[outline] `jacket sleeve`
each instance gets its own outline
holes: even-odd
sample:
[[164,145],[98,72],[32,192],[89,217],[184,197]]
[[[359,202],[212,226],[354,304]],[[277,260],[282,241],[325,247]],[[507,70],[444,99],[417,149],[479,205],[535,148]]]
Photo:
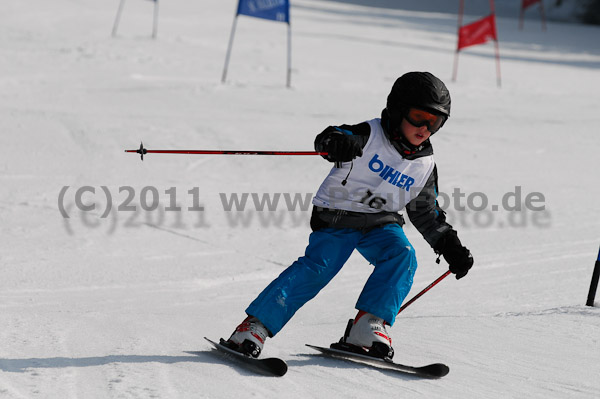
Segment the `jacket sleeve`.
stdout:
[[437,166],[434,169],[420,194],[417,197],[407,204],[406,209],[408,216],[412,223],[423,236],[426,241],[435,249],[441,237],[453,230],[451,225],[446,222],[445,212],[440,207],[437,201],[438,187],[437,180]]
[[[328,152],[331,139],[337,136],[344,135],[348,136],[353,140],[357,140],[363,149],[368,141],[370,134],[370,127],[367,121],[359,124],[355,125],[328,126],[325,130],[316,136],[314,144],[315,150],[318,152]],[[327,156],[323,156],[324,159],[331,161]]]

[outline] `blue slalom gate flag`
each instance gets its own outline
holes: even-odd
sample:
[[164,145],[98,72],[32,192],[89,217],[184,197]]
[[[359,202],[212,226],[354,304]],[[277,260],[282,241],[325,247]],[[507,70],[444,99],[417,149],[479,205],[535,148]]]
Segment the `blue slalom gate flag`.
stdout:
[[238,6],[237,15],[243,15],[276,21],[290,23],[289,8],[289,0],[239,0]]
[[227,75],[228,67],[235,34],[238,16],[243,15],[280,22],[287,22],[287,73],[286,86],[291,87],[291,35],[290,12],[290,7],[289,0],[238,0],[238,5],[232,26],[231,33],[227,50],[221,82],[225,83]]

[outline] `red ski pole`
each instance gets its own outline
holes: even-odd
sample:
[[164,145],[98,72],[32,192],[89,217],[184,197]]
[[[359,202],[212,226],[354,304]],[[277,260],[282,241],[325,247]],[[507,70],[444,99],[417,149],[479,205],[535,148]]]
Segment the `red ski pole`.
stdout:
[[448,270],[428,286],[416,295],[399,309],[398,314],[399,314],[406,308],[432,288],[449,275],[451,274],[451,270]]
[[143,147],[143,142],[138,150],[124,150],[128,153],[137,153],[141,155],[142,162],[145,154],[149,153],[176,154],[192,154],[215,155],[279,155],[283,156],[288,155],[327,155],[327,152],[305,151],[260,151],[238,150],[149,150]]

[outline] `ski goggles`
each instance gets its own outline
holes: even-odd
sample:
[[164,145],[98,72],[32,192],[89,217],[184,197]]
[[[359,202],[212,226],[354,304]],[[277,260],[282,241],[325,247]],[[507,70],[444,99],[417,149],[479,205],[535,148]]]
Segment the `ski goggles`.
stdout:
[[436,115],[418,108],[409,108],[405,116],[406,120],[411,124],[416,127],[427,126],[428,130],[432,134],[438,131],[444,123],[446,121],[447,117],[443,115]]

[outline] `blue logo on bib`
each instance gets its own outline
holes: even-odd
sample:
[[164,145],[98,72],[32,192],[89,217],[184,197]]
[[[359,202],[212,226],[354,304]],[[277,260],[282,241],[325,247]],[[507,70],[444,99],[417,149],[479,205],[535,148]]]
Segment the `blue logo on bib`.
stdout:
[[390,166],[385,164],[379,158],[378,154],[375,154],[369,163],[369,169],[374,172],[379,174],[381,178],[389,183],[398,187],[403,188],[408,192],[410,188],[415,182],[414,178],[407,175],[401,173]]

